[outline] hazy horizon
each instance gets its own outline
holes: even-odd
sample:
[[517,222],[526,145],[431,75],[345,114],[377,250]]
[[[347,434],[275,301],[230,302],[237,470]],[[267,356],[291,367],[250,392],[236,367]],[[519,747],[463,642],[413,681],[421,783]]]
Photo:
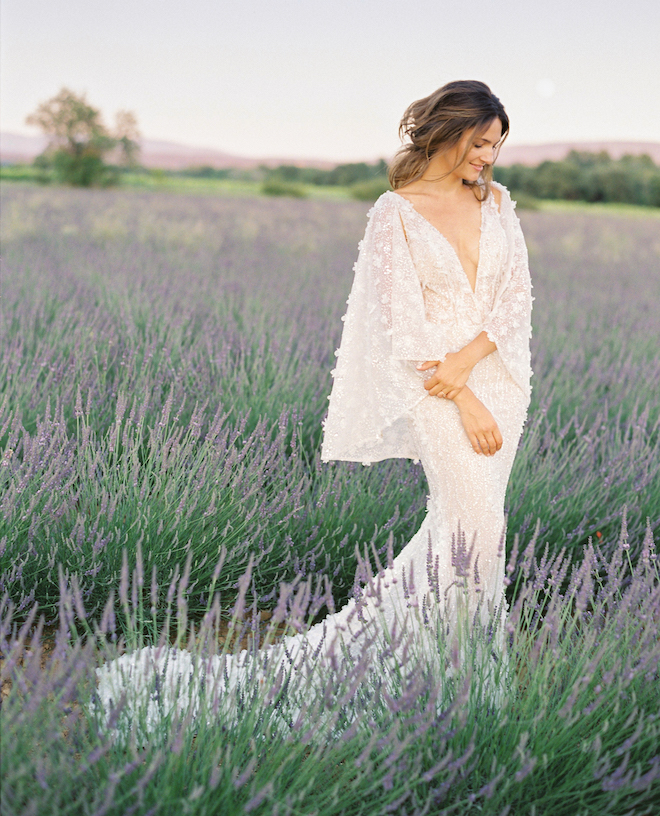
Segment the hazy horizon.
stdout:
[[519,0],[499,3],[477,0],[466,9],[433,0],[411,0],[404,8],[392,0],[325,3],[255,0],[238,7],[223,0],[193,0],[184,7],[173,0],[118,0],[113,6],[81,0],[67,0],[66,10],[44,0],[5,0],[2,12],[2,131],[35,136],[39,131],[24,124],[26,115],[65,86],[85,94],[110,123],[117,109],[134,110],[145,139],[176,142],[244,156],[302,157],[333,161],[368,159],[393,154],[398,146],[397,125],[405,106],[452,78],[480,78],[503,100],[512,121],[511,145],[583,141],[660,141],[660,118],[660,80],[656,55],[660,50],[660,4],[647,0],[578,5],[561,0],[538,7]]

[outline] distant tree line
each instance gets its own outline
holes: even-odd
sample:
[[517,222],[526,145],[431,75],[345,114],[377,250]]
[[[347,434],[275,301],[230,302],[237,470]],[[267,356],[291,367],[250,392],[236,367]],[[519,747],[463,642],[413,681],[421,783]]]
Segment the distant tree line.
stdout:
[[264,194],[275,196],[305,197],[309,186],[347,187],[353,197],[364,200],[374,200],[390,188],[387,176],[387,164],[384,158],[372,163],[361,162],[340,164],[330,169],[284,164],[274,167],[263,165],[253,168],[216,168],[209,165],[193,166],[179,170],[168,171],[168,175],[197,178],[222,180],[228,179],[257,182],[261,182],[261,190]]
[[306,185],[344,187],[348,187],[353,197],[364,200],[374,200],[389,188],[387,177],[387,164],[383,158],[373,163],[360,162],[340,164],[331,169],[324,169],[312,167],[302,167],[295,165],[282,165],[272,168],[263,165],[260,169],[263,174],[262,192],[269,195],[285,195],[304,196]]
[[387,177],[387,164],[383,158],[373,164],[364,162],[340,164],[331,169],[324,169],[313,167],[302,167],[295,165],[281,165],[274,168],[262,167],[267,180],[276,180],[290,183],[309,184],[320,186],[342,186],[349,187],[354,184]]
[[[43,171],[42,181],[54,180],[79,186],[105,185],[118,182],[120,173],[127,170],[145,170],[137,165],[139,131],[134,113],[119,111],[114,129],[107,128],[99,110],[90,105],[84,97],[64,88],[54,97],[41,104],[26,120],[28,124],[39,126],[49,139],[47,148],[35,161],[36,169]],[[562,161],[545,161],[535,167],[518,164],[494,167],[494,178],[508,187],[523,202],[533,205],[534,199],[558,199],[591,202],[615,202],[660,207],[660,167],[647,155],[637,156],[627,155],[615,161],[607,152],[595,153],[572,151]],[[305,197],[309,185],[347,187],[356,199],[374,200],[389,188],[386,160],[381,159],[373,163],[361,162],[340,164],[330,169],[284,164],[274,167],[263,166],[250,170],[204,166],[171,173],[195,177],[222,179],[242,178],[261,182],[263,194]]]
[[284,164],[274,167],[262,165],[252,170],[238,170],[234,168],[217,168],[207,165],[187,168],[178,172],[178,174],[192,177],[220,179],[246,177],[263,181],[275,181],[291,184],[326,186],[349,186],[358,183],[387,178],[387,164],[383,158],[373,163],[362,162],[342,164],[330,169]]
[[513,192],[540,199],[556,199],[592,202],[615,202],[660,207],[660,168],[648,155],[636,156],[628,155],[616,160],[611,158],[607,152],[595,153],[572,151],[562,161],[545,161],[534,167],[517,164],[506,166],[494,165],[494,178],[505,185]]
[[[555,199],[591,202],[615,202],[660,207],[660,168],[648,155],[623,157],[617,160],[613,159],[605,152],[595,153],[572,151],[562,161],[546,161],[534,167],[518,164],[510,166],[494,166],[494,178],[504,184],[528,206],[533,206],[534,199]],[[304,185],[331,185],[349,187],[354,197],[373,200],[390,187],[387,178],[387,164],[383,159],[371,164],[363,162],[339,165],[330,170],[292,165],[281,165],[274,168],[262,167],[264,192],[273,195],[304,195]]]

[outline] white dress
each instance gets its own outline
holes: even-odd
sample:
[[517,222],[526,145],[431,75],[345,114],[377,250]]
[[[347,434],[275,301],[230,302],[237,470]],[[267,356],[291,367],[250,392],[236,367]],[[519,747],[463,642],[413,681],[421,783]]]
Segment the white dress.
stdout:
[[[433,594],[447,602],[460,589],[471,611],[480,606],[482,620],[503,601],[504,500],[508,479],[526,416],[530,391],[531,288],[526,248],[514,206],[505,188],[494,184],[503,193],[499,209],[492,193],[481,205],[480,251],[474,292],[451,243],[406,200],[395,192],[387,192],[375,203],[361,247],[347,313],[326,423],[322,458],[370,462],[389,457],[408,457],[421,460],[429,485],[428,513],[422,527],[393,563],[394,575],[413,568],[418,601]],[[466,384],[493,414],[504,439],[502,449],[491,457],[475,454],[462,425],[455,403],[429,395],[422,385],[426,374],[416,371],[415,362],[444,359],[446,353],[459,351],[484,330],[498,349],[475,365]]]
[[[370,462],[397,456],[421,460],[429,485],[428,513],[419,531],[396,558],[375,575],[364,567],[362,596],[307,631],[271,648],[272,663],[310,665],[332,667],[340,653],[360,655],[377,630],[388,633],[436,615],[446,633],[456,624],[459,607],[485,624],[504,608],[504,501],[508,479],[526,416],[530,392],[531,289],[525,244],[510,196],[504,187],[494,185],[503,192],[499,209],[492,193],[481,205],[480,252],[474,293],[451,243],[405,199],[393,191],[384,194],[372,208],[356,266],[325,425],[322,459]],[[474,366],[467,384],[492,413],[504,438],[501,450],[492,456],[477,455],[471,447],[454,402],[428,395],[423,385],[425,375],[416,369],[417,361],[442,360],[448,352],[457,352],[485,330],[498,349]],[[166,657],[147,648],[99,668],[100,700],[116,699],[118,685],[126,687],[134,671],[155,663],[162,675],[181,679],[192,666],[187,653],[168,651]],[[245,676],[251,658],[244,653],[206,664],[205,671],[228,688]]]

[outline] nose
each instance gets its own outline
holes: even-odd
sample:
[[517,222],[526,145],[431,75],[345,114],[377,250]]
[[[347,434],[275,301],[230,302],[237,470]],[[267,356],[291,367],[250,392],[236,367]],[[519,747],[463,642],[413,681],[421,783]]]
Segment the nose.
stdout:
[[485,164],[493,164],[494,160],[494,147],[491,145],[487,145],[480,151],[479,156],[480,160]]

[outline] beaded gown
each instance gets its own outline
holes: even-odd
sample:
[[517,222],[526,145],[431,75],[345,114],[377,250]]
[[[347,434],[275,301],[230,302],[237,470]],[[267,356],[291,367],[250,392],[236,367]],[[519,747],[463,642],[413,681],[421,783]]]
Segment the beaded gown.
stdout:
[[[492,193],[481,203],[481,229],[476,284],[474,292],[452,245],[411,203],[395,192],[384,193],[371,210],[355,269],[325,425],[322,459],[369,463],[392,457],[406,457],[421,461],[429,486],[427,514],[417,534],[379,574],[369,576],[360,597],[301,634],[288,637],[268,650],[276,663],[310,665],[332,666],[340,651],[359,654],[376,631],[387,632],[420,624],[419,609],[427,619],[430,609],[443,621],[444,632],[451,631],[461,606],[484,623],[502,612],[504,603],[504,502],[507,483],[526,416],[530,392],[531,288],[525,243],[509,194],[503,186],[492,184],[502,191],[499,208]],[[475,365],[466,384],[494,415],[504,440],[501,450],[491,457],[474,453],[454,402],[429,395],[423,386],[426,375],[415,368],[418,361],[443,360],[447,353],[459,351],[484,330],[498,348]],[[170,649],[166,655],[145,649],[99,668],[99,698],[107,702],[139,672],[156,665],[164,680],[180,681],[191,672],[190,654]],[[206,663],[207,683],[213,676],[228,690],[247,674],[251,657],[245,652]]]
[[[507,190],[493,183],[502,193],[499,207],[492,192],[481,205],[481,231],[476,282],[474,292],[452,244],[406,200],[394,191],[383,194],[373,207],[356,266],[356,275],[350,297],[325,428],[322,458],[370,462],[390,457],[408,457],[421,460],[429,486],[428,511],[421,528],[386,571],[387,590],[378,605],[386,620],[411,603],[401,575],[412,573],[417,604],[429,603],[434,596],[450,625],[462,598],[472,616],[478,610],[483,622],[503,603],[504,554],[503,549],[505,491],[526,415],[530,392],[531,288],[525,242]],[[429,395],[422,383],[429,374],[417,371],[415,362],[444,359],[447,353],[459,351],[484,330],[498,349],[476,363],[466,384],[493,414],[503,438],[503,448],[493,456],[475,454],[462,425],[458,409],[454,402]]]

